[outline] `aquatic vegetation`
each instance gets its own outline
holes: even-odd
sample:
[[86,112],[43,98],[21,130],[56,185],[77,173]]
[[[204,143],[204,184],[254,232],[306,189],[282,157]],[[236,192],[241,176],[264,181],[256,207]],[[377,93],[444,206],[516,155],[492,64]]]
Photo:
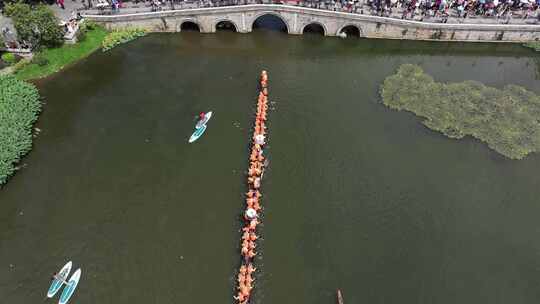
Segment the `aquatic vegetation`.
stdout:
[[138,28],[124,28],[126,29],[115,30],[109,33],[104,39],[102,44],[102,48],[103,52],[107,51],[121,44],[134,40],[138,38],[146,35],[146,30]]
[[488,87],[476,81],[466,81],[458,83],[445,83],[435,82],[433,78],[425,73],[419,66],[407,64],[401,66],[396,73],[385,79],[380,91],[383,103],[393,109],[410,111],[423,118],[423,124],[429,128],[441,132],[451,138],[459,139],[465,136],[470,135],[486,143],[489,147],[511,159],[523,159],[527,154],[540,150],[540,97],[522,87],[510,84],[502,89]]
[[540,53],[540,42],[538,41],[534,42],[530,42],[522,44],[526,47],[534,49],[535,51],[539,51]]
[[0,76],[0,185],[5,183],[8,177],[13,174],[16,169],[15,164],[31,149],[32,143],[32,129],[33,123],[37,120],[41,107],[38,92],[34,85],[28,83],[17,79],[12,76]]
[[101,43],[108,32],[104,28],[97,26],[85,32],[84,39],[75,44],[70,45],[66,44],[57,48],[45,49],[36,54],[37,59],[27,63],[16,69],[16,77],[23,80],[41,78],[50,75],[79,60],[86,57],[101,47]]

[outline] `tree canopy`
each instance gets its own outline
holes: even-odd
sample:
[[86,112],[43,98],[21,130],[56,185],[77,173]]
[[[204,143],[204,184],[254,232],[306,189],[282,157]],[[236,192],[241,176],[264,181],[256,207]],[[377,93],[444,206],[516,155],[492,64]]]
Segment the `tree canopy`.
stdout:
[[21,2],[7,3],[4,9],[5,16],[12,17],[19,41],[29,43],[33,48],[48,47],[55,47],[61,45],[63,42],[63,33],[58,19],[50,8],[43,4],[39,4],[34,6]]

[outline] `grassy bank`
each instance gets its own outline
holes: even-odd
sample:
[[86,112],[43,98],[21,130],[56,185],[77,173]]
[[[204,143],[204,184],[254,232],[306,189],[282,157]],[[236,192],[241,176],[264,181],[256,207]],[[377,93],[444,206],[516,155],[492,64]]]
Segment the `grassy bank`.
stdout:
[[395,75],[387,77],[381,87],[382,102],[392,109],[410,111],[423,118],[423,124],[429,128],[440,132],[451,138],[459,139],[469,135],[481,140],[494,150],[511,159],[523,159],[528,153],[540,151],[540,97],[522,87],[511,85],[498,89],[486,86],[478,82],[470,81],[449,84],[436,82],[418,66],[407,64],[400,67]]
[[10,76],[0,76],[0,185],[5,183],[8,177],[13,174],[16,169],[15,164],[31,149],[32,143],[32,131],[33,123],[37,120],[41,107],[38,91],[33,85]]
[[107,34],[107,31],[101,27],[97,26],[86,33],[85,38],[81,41],[72,45],[63,45],[62,47],[50,49],[46,49],[40,52],[35,56],[41,60],[36,60],[20,68],[16,72],[16,77],[25,80],[45,77],[56,72],[73,63],[89,55],[93,52],[100,48],[103,40]]

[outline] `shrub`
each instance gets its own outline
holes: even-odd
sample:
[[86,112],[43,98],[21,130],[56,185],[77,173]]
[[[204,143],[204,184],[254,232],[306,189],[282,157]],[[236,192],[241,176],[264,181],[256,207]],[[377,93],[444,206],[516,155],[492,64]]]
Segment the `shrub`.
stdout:
[[79,29],[77,32],[77,41],[82,41],[85,39],[88,32],[94,30],[98,27],[97,23],[90,21],[89,21],[86,20],[79,24]]
[[34,56],[31,61],[32,64],[37,64],[39,66],[44,66],[48,64],[49,62],[49,60],[47,58],[40,54]]
[[86,27],[80,26],[76,34],[77,42],[83,41],[86,37],[86,35],[88,31]]
[[61,45],[63,42],[63,33],[61,27],[58,25],[59,21],[50,8],[42,4],[37,5],[33,7],[23,2],[7,3],[4,9],[5,15],[12,18],[18,36],[21,42],[24,41],[31,44],[32,48],[51,47],[55,47]]
[[109,50],[119,45],[133,40],[146,35],[146,30],[138,28],[125,28],[127,29],[117,30],[109,33],[105,38],[102,43],[102,49],[104,52]]
[[95,29],[100,26],[95,22],[90,20],[86,20],[81,24],[88,30],[93,30]]
[[5,53],[3,54],[2,54],[1,58],[6,64],[10,65],[14,64],[17,60],[15,54],[11,53]]
[[28,58],[24,58],[20,60],[15,64],[13,66],[13,71],[16,72],[20,70],[29,64],[31,60],[27,59]]
[[475,81],[469,81],[448,84],[436,82],[418,66],[407,64],[401,66],[395,75],[387,77],[381,87],[381,94],[383,103],[393,109],[410,111],[423,118],[423,124],[429,128],[441,132],[451,138],[461,139],[465,136],[470,135],[487,143],[489,147],[511,159],[523,159],[528,153],[540,151],[540,124],[537,119],[540,115],[540,97],[522,87],[509,85],[501,89],[492,88]]
[[32,143],[32,127],[37,118],[41,108],[38,91],[33,85],[17,79],[12,76],[0,76],[0,185],[5,183],[8,177],[13,174],[16,169],[15,164],[31,149]]

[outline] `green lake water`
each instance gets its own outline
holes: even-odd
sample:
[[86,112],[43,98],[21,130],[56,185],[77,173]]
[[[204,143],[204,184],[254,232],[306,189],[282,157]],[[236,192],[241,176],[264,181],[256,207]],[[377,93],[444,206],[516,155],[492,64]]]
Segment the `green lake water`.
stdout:
[[[417,63],[438,81],[477,80],[494,87],[517,83],[540,94],[540,56],[518,45],[437,43],[372,40],[350,40],[260,32],[249,34],[154,34],[104,53],[97,53],[61,73],[37,83],[46,105],[36,126],[42,130],[19,171],[0,192],[0,302],[13,304],[42,303],[52,274],[70,258],[82,271],[82,279],[71,303],[160,303],[231,303],[239,258],[239,242],[249,143],[260,69],[268,69],[270,80],[269,148],[270,166],[263,182],[264,212],[257,261],[259,269],[252,303],[301,303],[318,304],[335,303],[335,289],[342,289],[346,304],[363,303],[416,304],[539,303],[540,294],[540,155],[534,153],[521,161],[508,160],[475,139],[452,140],[425,128],[413,114],[386,109],[379,100],[378,85],[402,63]],[[194,115],[207,110],[215,111],[205,135],[192,145],[186,143],[194,128]]]

